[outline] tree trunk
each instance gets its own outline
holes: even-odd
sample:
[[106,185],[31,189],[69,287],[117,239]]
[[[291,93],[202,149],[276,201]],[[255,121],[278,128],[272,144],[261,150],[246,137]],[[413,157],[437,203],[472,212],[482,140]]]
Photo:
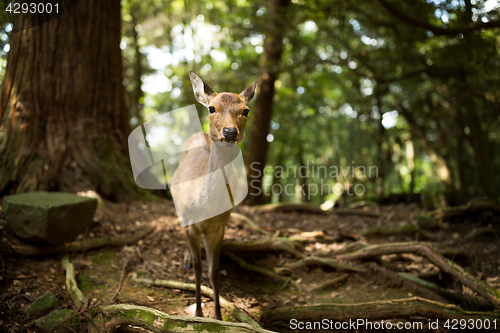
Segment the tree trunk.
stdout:
[[482,127],[481,121],[478,115],[478,111],[471,96],[467,96],[464,103],[465,113],[465,118],[470,129],[470,141],[474,151],[474,157],[476,174],[479,186],[483,193],[492,198],[496,197],[493,167],[490,155],[491,150],[489,148],[489,144],[486,133]]
[[133,116],[137,118],[137,123],[142,125],[143,121],[143,117],[142,112],[144,104],[143,102],[144,94],[142,88],[142,76],[144,71],[142,63],[143,55],[140,49],[139,40],[138,25],[138,21],[136,17],[136,13],[134,11],[139,9],[135,6],[131,6],[131,10],[130,14],[132,18],[132,36],[134,52],[134,63],[133,67],[134,69],[134,89],[132,95],[132,100],[131,107],[132,105]]
[[289,0],[272,0],[269,4],[269,14],[267,34],[264,45],[264,53],[261,66],[261,70],[262,74],[259,81],[259,91],[254,108],[249,138],[246,150],[247,176],[248,174],[249,192],[246,201],[249,204],[260,204],[262,200],[262,195],[261,191],[263,172],[266,161],[268,146],[267,138],[273,107],[274,85],[278,76],[280,60],[283,48],[283,43],[282,41],[285,29],[286,17],[286,8],[289,4]]
[[75,8],[58,18],[47,23],[28,29],[30,17],[22,14],[14,14],[14,28],[19,31],[11,35],[11,48],[7,58],[7,67],[0,98],[0,169],[2,173],[0,180],[0,193],[11,193],[41,190],[61,190],[66,191],[95,190],[108,199],[123,200],[135,197],[140,193],[133,180],[127,150],[127,137],[129,132],[128,113],[125,107],[124,90],[122,83],[122,59],[120,47],[121,31],[120,0],[101,1],[93,0],[82,0]]

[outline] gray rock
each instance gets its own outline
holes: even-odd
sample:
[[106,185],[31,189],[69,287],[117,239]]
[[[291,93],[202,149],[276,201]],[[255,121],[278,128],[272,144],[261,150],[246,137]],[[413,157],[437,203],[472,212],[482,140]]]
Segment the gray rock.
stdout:
[[52,291],[47,291],[47,292],[38,298],[31,304],[25,309],[25,313],[30,314],[40,312],[51,309],[57,306],[58,302],[57,298],[54,293],[50,292]]
[[97,200],[93,198],[82,197],[71,193],[55,192],[33,192],[29,193],[6,196],[3,199],[2,207],[7,221],[17,236],[27,241],[34,242],[41,242],[55,245],[74,240],[76,236],[83,232],[93,224],[93,218],[97,205]]

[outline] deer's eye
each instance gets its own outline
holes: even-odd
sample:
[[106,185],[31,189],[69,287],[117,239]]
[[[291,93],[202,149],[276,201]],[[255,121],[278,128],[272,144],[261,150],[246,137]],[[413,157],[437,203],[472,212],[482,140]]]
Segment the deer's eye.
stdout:
[[245,109],[243,112],[243,115],[246,117],[248,117],[249,109]]
[[216,112],[215,108],[212,106],[210,106],[209,109],[209,113],[212,114]]

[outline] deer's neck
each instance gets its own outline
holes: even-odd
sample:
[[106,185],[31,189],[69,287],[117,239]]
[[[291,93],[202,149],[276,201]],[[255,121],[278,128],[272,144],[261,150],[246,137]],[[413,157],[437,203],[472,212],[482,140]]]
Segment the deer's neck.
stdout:
[[221,168],[225,175],[224,167],[230,163],[233,159],[234,151],[236,145],[232,143],[224,142],[211,142],[210,149],[210,154],[207,169],[207,173],[215,172]]

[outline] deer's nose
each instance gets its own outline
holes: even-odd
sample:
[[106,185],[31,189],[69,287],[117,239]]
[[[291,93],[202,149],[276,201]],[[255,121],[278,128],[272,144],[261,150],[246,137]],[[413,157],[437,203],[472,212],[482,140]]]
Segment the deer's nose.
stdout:
[[227,127],[223,129],[223,135],[225,139],[230,141],[235,140],[238,135],[238,130],[235,128],[227,128]]

